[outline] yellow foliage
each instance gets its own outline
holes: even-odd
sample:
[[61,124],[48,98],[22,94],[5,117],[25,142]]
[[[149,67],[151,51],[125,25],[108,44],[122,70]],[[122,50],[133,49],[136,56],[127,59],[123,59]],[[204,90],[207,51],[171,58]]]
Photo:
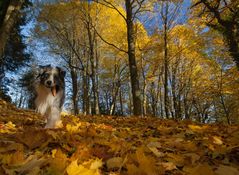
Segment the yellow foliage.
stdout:
[[[102,165],[102,161],[98,159],[94,160],[90,160],[86,162],[85,161],[82,165],[78,165],[77,160],[71,162],[71,164],[67,167],[66,172],[67,170],[68,175],[100,175],[100,173],[99,169]],[[87,168],[87,164],[89,166],[90,164],[90,167]]]
[[189,128],[194,131],[202,131],[208,128],[208,126],[204,125],[205,126],[193,125],[188,125]]
[[79,132],[80,127],[81,125],[81,123],[79,123],[75,125],[67,124],[66,126],[66,130],[71,133],[74,133]]

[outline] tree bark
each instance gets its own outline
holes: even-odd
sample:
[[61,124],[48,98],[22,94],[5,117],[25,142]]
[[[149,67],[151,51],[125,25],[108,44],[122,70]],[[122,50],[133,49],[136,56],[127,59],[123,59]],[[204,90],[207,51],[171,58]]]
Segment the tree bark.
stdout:
[[97,109],[97,105],[96,88],[96,84],[95,69],[96,65],[95,67],[95,60],[94,55],[95,57],[94,48],[94,43],[92,34],[90,21],[88,21],[87,28],[88,37],[89,45],[89,57],[91,69],[91,76],[92,88],[93,98],[92,107],[93,105],[92,110],[92,114],[97,114],[96,107]]
[[98,41],[96,37],[96,33],[94,38],[95,42],[95,90],[96,102],[95,100],[96,106],[96,114],[98,115],[100,114],[99,101],[99,80],[98,82],[99,78],[99,71],[98,73],[99,67],[99,58],[100,56],[98,50]]
[[78,86],[77,73],[75,69],[73,68],[72,67],[70,71],[72,83],[72,94],[73,110],[75,115],[79,114],[78,103]]
[[1,25],[0,26],[0,58],[1,60],[4,53],[5,47],[5,46],[9,38],[10,33],[14,25],[14,24],[18,17],[20,9],[21,9],[23,4],[26,1],[24,0],[11,0],[7,7],[7,9],[3,18],[3,21]]
[[114,74],[113,84],[112,91],[112,101],[110,109],[110,115],[113,115],[115,112],[116,101],[118,93],[119,88],[118,83],[119,82],[117,82],[119,78],[118,79],[119,68],[116,61],[116,59],[115,57]]
[[83,85],[82,83],[83,89],[83,109],[84,115],[86,115],[90,113],[90,109],[89,96],[89,79],[87,75],[88,67],[89,66],[87,66],[83,73]]
[[132,4],[130,0],[125,0],[126,12],[127,33],[128,51],[128,56],[130,73],[131,83],[131,89],[133,100],[133,114],[137,116],[139,116],[142,114],[141,99],[141,93],[139,85],[138,73],[137,68],[135,53],[135,40],[136,38],[134,29],[133,18],[133,8]]
[[169,118],[169,105],[168,88],[168,47],[167,49],[168,41],[168,9],[169,11],[168,6],[168,2],[166,2],[166,8],[165,6],[166,10],[165,8],[166,11],[164,15],[164,22],[163,20],[164,26],[164,101],[165,117],[168,118]]
[[123,108],[123,100],[122,95],[123,97],[122,91],[122,87],[120,87],[119,91],[120,105],[120,115],[123,116],[124,115]]

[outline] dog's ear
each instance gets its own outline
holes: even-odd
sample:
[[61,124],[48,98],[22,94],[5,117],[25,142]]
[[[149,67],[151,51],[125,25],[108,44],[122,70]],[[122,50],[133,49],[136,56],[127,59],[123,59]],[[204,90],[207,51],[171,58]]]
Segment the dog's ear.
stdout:
[[60,77],[64,78],[66,74],[66,70],[65,72],[62,68],[59,67],[55,67],[58,69]]
[[51,66],[50,64],[48,65],[46,65],[42,66],[44,65],[39,65],[38,72],[37,70],[38,74],[38,77],[42,75],[47,69],[48,68],[52,67]]

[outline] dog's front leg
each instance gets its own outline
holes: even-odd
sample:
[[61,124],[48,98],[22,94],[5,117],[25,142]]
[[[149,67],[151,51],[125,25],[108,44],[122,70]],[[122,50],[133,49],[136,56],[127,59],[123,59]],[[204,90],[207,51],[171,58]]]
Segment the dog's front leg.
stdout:
[[53,105],[49,111],[47,118],[47,122],[45,128],[55,128],[57,123],[60,121],[60,109],[58,107],[54,106]]

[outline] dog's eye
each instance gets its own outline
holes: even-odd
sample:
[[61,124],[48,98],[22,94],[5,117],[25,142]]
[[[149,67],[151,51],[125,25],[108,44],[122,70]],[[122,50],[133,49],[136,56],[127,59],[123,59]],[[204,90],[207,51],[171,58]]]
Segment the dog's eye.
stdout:
[[49,77],[49,74],[48,73],[44,73],[43,75],[45,78]]
[[57,81],[58,81],[59,77],[56,75],[54,75],[54,80]]

